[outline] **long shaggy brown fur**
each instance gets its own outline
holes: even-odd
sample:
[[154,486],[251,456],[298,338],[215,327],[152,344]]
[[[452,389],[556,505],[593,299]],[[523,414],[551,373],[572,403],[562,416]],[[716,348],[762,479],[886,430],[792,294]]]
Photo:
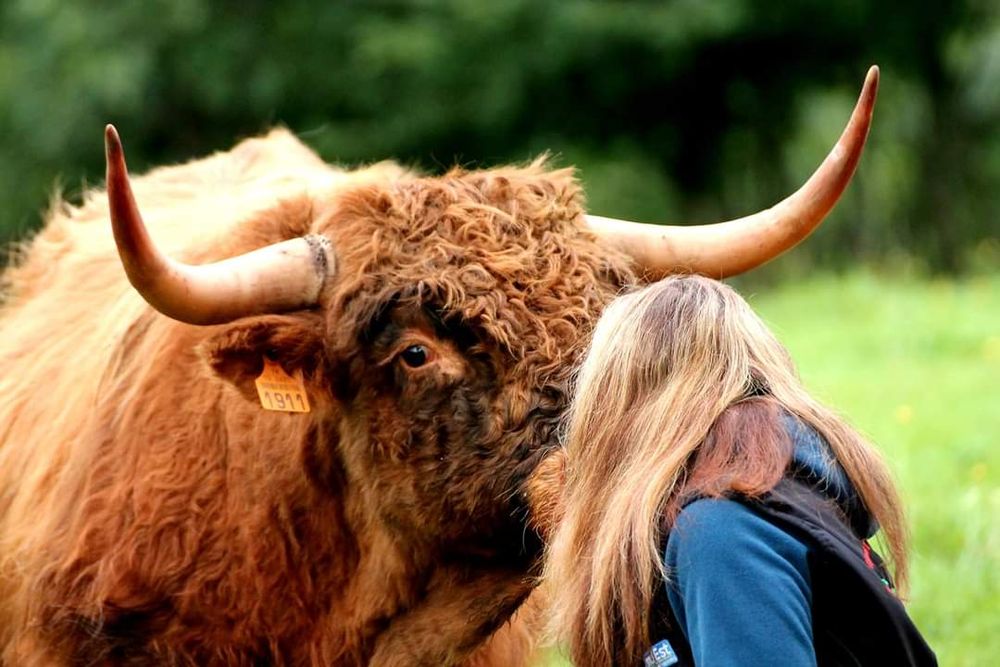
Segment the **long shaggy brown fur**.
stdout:
[[[22,249],[17,266],[6,271],[0,361],[0,556],[0,663],[8,665],[110,664],[227,665],[512,665],[523,664],[532,648],[534,604],[525,605],[539,554],[538,538],[529,527],[523,484],[541,457],[555,445],[571,365],[600,310],[633,276],[624,257],[603,249],[583,230],[581,193],[570,171],[549,171],[544,163],[424,179],[388,163],[348,173],[326,165],[287,132],[276,131],[208,159],[154,171],[133,183],[152,235],[167,252],[188,261],[209,261],[307,233],[324,233],[336,247],[339,268],[318,309],[201,328],[173,322],[154,312],[128,286],[111,241],[103,192],[92,191],[78,208],[59,202],[41,233]],[[304,376],[314,409],[307,416],[265,412],[251,386],[267,355]],[[413,369],[400,360],[400,350],[415,343],[428,351],[428,363]]]

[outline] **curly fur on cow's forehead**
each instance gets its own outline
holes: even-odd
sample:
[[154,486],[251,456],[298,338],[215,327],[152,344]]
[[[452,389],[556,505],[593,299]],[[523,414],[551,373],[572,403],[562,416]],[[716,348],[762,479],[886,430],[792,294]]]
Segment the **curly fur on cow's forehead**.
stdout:
[[[339,322],[368,323],[388,302],[429,303],[443,310],[446,316],[457,316],[496,342],[514,360],[514,372],[537,380],[567,366],[604,305],[634,278],[626,257],[599,246],[583,224],[583,194],[571,169],[548,170],[544,157],[525,167],[510,167],[480,171],[454,170],[442,177],[404,179],[390,184],[365,187],[343,195],[326,231],[336,241],[343,268],[333,298],[333,315]],[[358,330],[343,335],[358,336]]]

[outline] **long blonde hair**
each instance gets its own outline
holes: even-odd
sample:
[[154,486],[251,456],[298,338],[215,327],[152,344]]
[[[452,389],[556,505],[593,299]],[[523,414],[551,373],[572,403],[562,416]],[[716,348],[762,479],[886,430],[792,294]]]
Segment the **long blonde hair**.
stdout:
[[576,666],[638,664],[648,645],[648,630],[654,593],[668,578],[662,563],[663,539],[686,498],[737,493],[752,497],[767,492],[780,480],[792,456],[791,442],[779,423],[782,409],[804,421],[825,438],[871,514],[880,525],[899,587],[905,590],[907,538],[899,498],[887,467],[873,447],[832,411],[812,399],[801,384],[788,353],[737,292],[717,281],[695,276],[672,277],[618,298],[609,305],[596,326],[590,348],[579,370],[575,398],[569,413],[565,447],[566,464],[562,519],[549,546],[544,578],[551,600],[550,627],[556,639],[566,643]]

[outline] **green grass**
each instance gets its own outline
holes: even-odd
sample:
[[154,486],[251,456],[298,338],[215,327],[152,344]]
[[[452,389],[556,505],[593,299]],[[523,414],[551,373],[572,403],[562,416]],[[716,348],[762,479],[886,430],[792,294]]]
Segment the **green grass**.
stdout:
[[[814,395],[841,412],[881,448],[896,474],[907,506],[913,538],[910,613],[944,666],[995,664],[1000,647],[1000,475],[1000,275],[962,281],[897,279],[862,271],[845,277],[825,277],[744,294],[791,351],[805,382]],[[542,662],[550,667],[569,664],[553,655]]]

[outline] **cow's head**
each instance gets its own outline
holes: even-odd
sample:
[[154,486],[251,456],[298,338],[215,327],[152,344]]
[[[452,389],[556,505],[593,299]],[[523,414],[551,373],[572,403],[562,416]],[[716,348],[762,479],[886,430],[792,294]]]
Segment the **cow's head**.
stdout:
[[224,324],[210,340],[208,356],[216,371],[248,392],[267,355],[291,371],[302,371],[316,404],[307,421],[312,432],[311,472],[321,484],[358,488],[369,517],[414,544],[430,539],[438,546],[487,555],[510,549],[526,556],[535,552],[523,534],[527,511],[522,484],[546,451],[555,446],[571,369],[604,305],[627,285],[683,270],[724,278],[767,261],[804,238],[831,209],[853,173],[868,132],[878,75],[873,67],[847,129],[824,163],[801,189],[771,209],[742,219],[699,227],[652,226],[584,215],[578,186],[569,171],[548,171],[543,164],[478,172],[456,171],[438,178],[403,178],[344,191],[312,213],[308,234],[210,265],[183,265],[162,255],[149,240],[131,192],[121,147],[114,128],[107,128],[108,186],[115,237],[129,279],[152,306],[172,318],[194,324]]

